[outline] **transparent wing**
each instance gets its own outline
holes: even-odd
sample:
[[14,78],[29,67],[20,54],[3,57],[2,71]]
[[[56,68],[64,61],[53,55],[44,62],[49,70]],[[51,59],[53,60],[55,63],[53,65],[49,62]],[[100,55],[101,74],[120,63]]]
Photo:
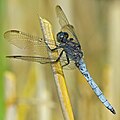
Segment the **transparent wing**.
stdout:
[[[46,45],[41,38],[40,38],[36,36],[31,35],[27,33],[22,32],[17,30],[8,30],[10,31],[6,31],[4,34],[4,38],[10,42],[12,44],[21,49],[28,49],[38,54],[44,54],[44,56],[48,56],[45,54],[46,50],[45,52]],[[54,59],[47,58],[49,57],[28,56],[21,56],[17,55],[19,56],[8,56],[6,57],[13,58],[29,61],[34,62],[38,62],[42,64],[49,63],[51,63],[57,59],[57,57],[52,58]],[[60,60],[62,64],[65,64],[67,62],[65,58],[63,56]],[[50,45],[53,43],[47,43],[48,45],[51,44]]]
[[62,9],[58,4],[56,7],[56,12],[58,19],[59,17],[59,22],[61,26],[61,30],[64,31],[68,32],[69,36],[74,39],[74,42],[77,42],[79,45],[79,43],[76,33],[75,35],[74,27],[71,25],[70,25],[68,20],[65,14]]
[[9,42],[18,47],[22,49],[25,49],[31,47],[33,45],[38,46],[36,45],[41,45],[42,39],[38,37],[31,35],[27,33],[22,32],[17,30],[8,30],[10,31],[6,31],[4,34],[4,38],[8,40]]
[[[45,64],[50,63],[51,64],[56,63],[56,61],[58,57],[48,58],[49,57],[35,56],[30,56],[16,55],[12,55],[10,56],[5,56],[8,58],[18,59],[27,61],[32,62],[36,62],[41,64]],[[75,69],[76,67],[74,65],[73,61],[70,61],[72,64],[65,66],[64,69],[69,70]],[[66,58],[62,57],[60,60],[61,64],[63,65],[67,63],[67,62]]]
[[8,58],[12,58],[19,59],[27,61],[36,62],[43,64],[50,63],[54,63],[56,59],[55,57],[54,59],[52,58],[53,59],[50,58],[38,56],[25,56],[18,55],[14,56],[5,56]]
[[56,7],[56,12],[58,19],[59,17],[59,22],[62,28],[67,25],[69,25],[69,22],[67,18],[62,9],[58,4]]
[[[32,52],[39,54],[40,54],[40,51],[44,49],[42,48],[46,49],[45,47],[46,45],[44,41],[45,40],[43,40],[40,38],[36,36],[31,35],[27,33],[22,32],[17,30],[8,30],[10,31],[6,31],[4,34],[4,38],[10,42],[12,44],[19,48],[24,49],[28,49]],[[49,43],[47,44],[51,44],[53,43]]]
[[[55,63],[57,59],[57,57],[50,58],[46,57],[36,56],[27,56],[17,55],[13,55],[11,56],[7,56],[5,57],[10,58],[19,59],[32,62],[37,62],[43,64],[51,63]],[[67,58],[63,58],[59,60],[62,62],[60,63],[65,64],[67,62],[66,59]],[[67,69],[72,69],[74,68],[70,68],[68,65],[67,67],[64,68]]]

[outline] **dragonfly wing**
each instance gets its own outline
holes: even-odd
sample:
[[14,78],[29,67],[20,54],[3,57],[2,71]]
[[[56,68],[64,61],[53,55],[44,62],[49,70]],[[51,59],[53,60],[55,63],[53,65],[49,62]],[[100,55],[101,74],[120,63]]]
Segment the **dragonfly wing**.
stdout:
[[38,46],[36,45],[41,45],[42,43],[41,44],[42,40],[42,39],[36,36],[31,35],[27,33],[22,32],[17,30],[8,30],[10,31],[6,31],[4,34],[4,38],[10,42],[12,44],[22,49],[25,49],[31,47],[33,45]]
[[[17,55],[13,55],[11,56],[5,56],[8,58],[19,59],[32,62],[37,62],[43,64],[51,63],[55,63],[55,61],[56,61],[58,57],[54,57],[53,55],[53,58],[44,57],[38,56],[27,56]],[[74,66],[73,65],[73,61],[70,61],[70,65],[69,65],[66,67],[64,68],[68,70],[73,69],[76,67]],[[62,57],[60,60],[61,64],[63,65],[67,63],[67,62],[66,58]],[[71,63],[72,63],[72,64],[71,65]]]
[[[28,50],[29,48],[29,51],[37,54],[43,53],[44,52],[40,52],[46,49],[45,45],[46,47],[45,41],[40,38],[36,36],[31,35],[27,33],[16,30],[8,30],[10,31],[6,31],[4,34],[4,38],[10,42],[12,44],[21,49],[26,49]],[[53,43],[49,43],[47,44],[51,44]]]
[[79,63],[79,69],[80,71],[84,76],[91,87],[97,96],[107,109],[109,109],[113,114],[117,114],[116,113],[114,109],[105,97],[100,89],[94,81],[90,75],[90,74],[87,69],[86,66],[86,65],[83,60],[82,58]]
[[[43,64],[50,63],[54,63],[57,59],[57,57],[50,58],[46,57],[36,56],[26,56],[17,55],[13,56],[6,56],[7,58],[11,58],[25,60],[26,61],[37,62]],[[65,58],[61,58],[60,61],[63,65],[64,64],[67,62]],[[70,70],[70,67],[67,67],[67,70],[69,68]],[[65,66],[65,68],[66,68],[66,67]]]
[[58,4],[56,7],[56,12],[58,19],[59,17],[59,22],[62,28],[67,25],[69,24],[68,20],[62,9]]
[[25,56],[17,55],[15,56],[5,56],[8,58],[12,58],[19,59],[27,61],[36,62],[43,64],[50,63],[54,63],[56,59],[46,58],[48,57],[35,56]]
[[76,34],[75,33],[74,27],[70,24],[69,23],[69,22],[65,14],[62,9],[58,4],[56,7],[56,12],[58,19],[59,17],[59,22],[61,26],[61,30],[64,31],[66,31],[69,35],[69,37],[74,39],[74,43],[75,42],[79,44],[79,42]]

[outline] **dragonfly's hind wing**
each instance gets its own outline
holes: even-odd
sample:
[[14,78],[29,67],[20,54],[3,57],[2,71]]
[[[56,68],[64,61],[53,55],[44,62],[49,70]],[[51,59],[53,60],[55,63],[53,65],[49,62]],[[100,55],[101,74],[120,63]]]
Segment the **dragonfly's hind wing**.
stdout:
[[[10,58],[19,59],[32,62],[37,62],[43,64],[51,63],[55,63],[58,57],[54,57],[53,55],[53,58],[44,57],[40,56],[27,56],[17,55],[13,55],[11,56],[7,56],[5,57]],[[61,64],[65,64],[67,62],[66,59],[62,58],[59,60],[63,63]],[[67,68],[68,68],[68,67],[67,66]]]
[[94,81],[90,75],[90,74],[87,69],[86,66],[86,65],[83,60],[82,58],[79,63],[79,69],[80,71],[84,76],[91,87],[97,96],[100,100],[105,106],[106,108],[110,110],[113,114],[117,114],[116,113],[114,109],[105,97],[100,89]]
[[26,56],[17,55],[13,56],[5,56],[8,58],[12,58],[19,59],[32,62],[37,62],[43,64],[51,63],[55,63],[56,59],[56,58],[53,59],[45,57],[37,56]]

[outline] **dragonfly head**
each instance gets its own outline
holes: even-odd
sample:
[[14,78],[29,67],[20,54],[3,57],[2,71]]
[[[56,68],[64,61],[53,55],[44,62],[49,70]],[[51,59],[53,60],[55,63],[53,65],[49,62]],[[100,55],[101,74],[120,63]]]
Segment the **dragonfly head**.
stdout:
[[62,31],[58,33],[57,36],[57,41],[60,43],[66,43],[67,41],[67,39],[69,36],[67,32],[62,32]]

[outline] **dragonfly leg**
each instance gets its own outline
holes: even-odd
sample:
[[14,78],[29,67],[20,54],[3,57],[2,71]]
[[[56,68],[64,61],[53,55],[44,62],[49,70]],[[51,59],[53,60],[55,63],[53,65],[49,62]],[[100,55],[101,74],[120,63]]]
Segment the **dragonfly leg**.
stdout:
[[[52,63],[58,62],[63,54],[63,52],[65,52],[63,49],[62,51],[57,59],[53,62]],[[67,66],[70,62],[68,55],[66,54],[67,61],[68,62],[61,66],[63,67]]]
[[50,51],[54,51],[60,48],[59,47],[59,46],[56,45],[56,47],[52,49],[51,49],[49,45],[45,42],[47,46]]
[[63,49],[60,54],[56,60],[55,62],[58,62],[60,59],[64,51]]
[[67,63],[63,65],[61,66],[63,67],[67,66],[70,62],[68,55],[66,53]]
[[55,50],[59,49],[59,47],[53,48],[52,50],[49,46],[49,48],[51,51],[55,51]]

